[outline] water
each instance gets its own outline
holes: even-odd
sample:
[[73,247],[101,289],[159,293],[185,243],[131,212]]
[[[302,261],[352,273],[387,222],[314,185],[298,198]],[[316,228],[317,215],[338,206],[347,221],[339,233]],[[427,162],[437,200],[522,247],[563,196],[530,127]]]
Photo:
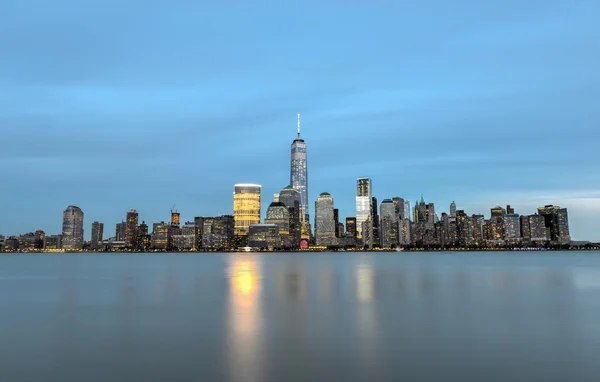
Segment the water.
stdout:
[[566,252],[544,253],[484,252],[480,253],[433,253],[195,254],[81,255],[0,255],[0,381],[402,381],[600,381],[600,252]]

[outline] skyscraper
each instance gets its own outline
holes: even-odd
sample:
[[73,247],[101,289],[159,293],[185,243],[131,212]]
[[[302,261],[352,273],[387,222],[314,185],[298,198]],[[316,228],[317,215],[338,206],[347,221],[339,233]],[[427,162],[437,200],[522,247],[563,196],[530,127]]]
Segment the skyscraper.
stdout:
[[281,190],[279,200],[282,203],[288,208],[290,219],[289,229],[290,235],[290,242],[292,247],[296,247],[299,246],[301,239],[301,233],[302,227],[300,215],[300,200],[299,193],[290,185]]
[[76,206],[68,206],[63,215],[62,242],[62,248],[69,250],[79,250],[83,248],[84,236],[83,222],[84,214],[80,208]]
[[397,216],[396,207],[397,204],[390,199],[386,199],[382,201],[380,210],[381,216],[380,234],[381,238],[381,246],[384,248],[390,248],[398,245],[398,222],[399,220]]
[[90,247],[95,250],[100,248],[102,244],[103,236],[103,230],[104,226],[103,223],[96,222],[98,221],[92,223],[92,230]]
[[323,192],[320,195],[315,203],[315,234],[316,244],[319,246],[336,245],[337,243],[335,234],[336,226],[334,219],[334,203],[333,199],[329,193]]
[[456,217],[456,205],[454,201],[452,201],[452,203],[450,205],[450,217]]
[[356,218],[354,217],[347,217],[346,220],[346,230],[345,235],[350,235],[355,238],[357,234],[356,227]]
[[240,236],[247,236],[250,225],[260,223],[261,207],[261,186],[256,184],[236,184],[234,187],[234,203],[235,235]]
[[300,115],[298,112],[298,126],[297,137],[293,142],[291,146],[291,156],[290,179],[290,183],[293,188],[298,191],[300,199],[300,216],[302,221],[308,220],[307,217],[309,215],[308,196],[307,160],[307,150],[305,141],[300,137]]
[[116,223],[115,241],[125,241],[126,231],[126,222]]
[[546,206],[538,208],[538,215],[544,216],[547,233],[546,236],[548,240],[550,240],[556,244],[568,244],[570,241],[570,232],[568,222],[568,214],[566,208],[560,208],[559,206],[547,205]]
[[266,215],[265,224],[276,224],[279,228],[279,233],[281,241],[280,247],[290,247],[290,217],[289,210],[285,204],[281,202],[272,202],[268,207]]
[[371,212],[372,214],[371,201],[371,178],[358,178],[357,181],[356,211],[356,221],[357,239],[363,239],[362,230],[362,224],[366,221],[372,219]]
[[131,209],[126,215],[125,238],[125,246],[130,249],[132,249],[135,247],[137,234],[139,214],[135,209]]

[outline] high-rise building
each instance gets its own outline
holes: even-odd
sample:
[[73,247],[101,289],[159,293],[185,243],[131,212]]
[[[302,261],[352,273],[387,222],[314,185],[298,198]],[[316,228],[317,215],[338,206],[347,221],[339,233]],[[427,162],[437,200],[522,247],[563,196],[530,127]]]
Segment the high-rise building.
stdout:
[[308,190],[307,159],[307,147],[305,142],[300,135],[300,115],[298,112],[298,123],[297,138],[292,142],[291,149],[290,183],[290,184],[298,192],[300,201],[300,211],[299,213],[303,223],[309,215]]
[[337,245],[337,242],[335,234],[336,226],[334,219],[334,203],[333,199],[329,193],[323,192],[320,195],[315,203],[315,233],[316,245],[321,246]]
[[176,211],[171,210],[171,227],[179,228],[180,226],[180,213]]
[[62,248],[68,250],[80,250],[83,248],[84,238],[84,231],[83,227],[84,213],[78,206],[68,206],[63,215],[62,242]]
[[380,222],[378,210],[378,202],[376,197],[372,197],[371,202],[371,210],[372,230],[373,236],[372,240],[372,244],[378,246],[380,245]]
[[153,231],[151,237],[151,248],[158,250],[166,250],[168,247],[169,240],[170,224],[163,222],[158,223],[153,223]]
[[240,236],[247,236],[251,224],[260,224],[261,208],[261,186],[256,184],[236,184],[234,187],[234,205],[233,205],[235,225],[235,235]]
[[97,221],[92,223],[92,230],[90,246],[91,249],[96,250],[100,248],[102,244],[103,238],[103,230],[104,226],[103,223],[97,222]]
[[569,244],[570,240],[570,233],[568,221],[568,214],[566,208],[560,208],[559,206],[547,205],[546,206],[538,208],[538,214],[544,217],[547,234],[546,237],[555,244]]
[[280,202],[274,202],[268,207],[265,222],[265,224],[276,224],[279,228],[279,234],[281,241],[279,247],[287,248],[291,246],[290,239],[290,216],[289,211],[286,205]]
[[300,204],[300,197],[298,192],[290,185],[281,190],[279,197],[279,201],[285,205],[288,209],[290,218],[289,229],[290,234],[289,237],[291,246],[294,248],[299,247],[301,239],[302,223],[300,215],[301,211]]
[[130,249],[134,249],[136,242],[138,225],[138,221],[139,217],[138,213],[135,209],[131,209],[126,215],[125,238],[125,246]]
[[398,197],[394,197],[393,196],[392,201],[394,205],[396,217],[398,221],[402,220],[405,218],[404,213],[404,208],[405,202],[403,198]]
[[116,223],[115,241],[125,241],[126,233],[126,228],[127,224],[126,222]]
[[[201,229],[202,233],[201,244],[202,248],[207,249],[228,250],[234,247],[234,216],[230,215],[222,215],[224,216],[210,217],[202,217],[201,219],[203,226]],[[200,220],[200,218],[196,218],[196,222]]]
[[335,232],[335,236],[339,238],[340,237],[342,236],[342,232],[340,231],[339,230],[339,209],[335,208],[334,207],[333,213],[334,211],[334,218]]
[[513,208],[509,205],[507,205],[506,210],[506,214],[508,215],[516,213],[514,212],[514,208]]
[[358,178],[357,181],[356,212],[356,225],[357,233],[356,237],[359,239],[363,239],[362,226],[364,222],[372,219],[372,209],[371,205],[372,201],[372,193],[371,178]]
[[410,201],[408,200],[404,200],[404,219],[408,219],[410,222]]
[[347,236],[350,235],[355,238],[357,234],[357,219],[354,217],[347,217],[346,220],[346,231],[345,233]]
[[450,217],[456,217],[457,210],[456,209],[456,205],[454,201],[452,201],[452,203],[450,205]]
[[530,234],[531,239],[529,239],[533,242],[544,242],[548,240],[547,231],[545,221],[545,217],[541,215],[530,215],[528,218],[528,223]]
[[147,224],[143,221],[138,227],[137,232],[135,249],[138,251],[148,251],[151,246],[151,237],[149,234],[149,229]]
[[384,248],[390,248],[398,246],[398,220],[396,207],[398,204],[393,202],[391,199],[386,199],[382,201],[380,209],[381,217],[380,231],[381,235],[381,246]]
[[[504,221],[505,239],[508,241],[515,241],[521,238],[521,222],[519,214],[511,213],[507,213],[504,217]],[[507,207],[507,211],[509,210]]]

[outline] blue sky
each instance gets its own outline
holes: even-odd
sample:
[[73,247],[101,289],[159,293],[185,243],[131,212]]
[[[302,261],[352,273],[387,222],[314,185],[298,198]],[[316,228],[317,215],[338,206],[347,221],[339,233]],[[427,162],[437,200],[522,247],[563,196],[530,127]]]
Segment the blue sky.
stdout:
[[600,30],[597,26],[598,1],[322,1],[220,1],[12,0],[0,2],[0,164],[3,175],[0,190],[0,233],[7,235],[43,229],[50,233],[60,232],[62,211],[71,203],[84,209],[87,238],[92,220],[104,221],[106,234],[113,235],[114,225],[133,207],[147,223],[167,219],[174,203],[184,219],[231,213],[234,183],[262,183],[264,212],[274,193],[289,183],[289,150],[296,131],[296,112],[302,112],[303,136],[308,144],[310,211],[319,192],[330,191],[342,216],[354,216],[355,178],[370,175],[378,200],[394,196],[435,201],[438,212],[446,211],[452,199],[469,214],[486,213],[496,204],[512,204],[520,214],[533,213],[538,205],[553,203],[569,208],[573,239],[599,240],[600,187],[598,146],[600,142]]

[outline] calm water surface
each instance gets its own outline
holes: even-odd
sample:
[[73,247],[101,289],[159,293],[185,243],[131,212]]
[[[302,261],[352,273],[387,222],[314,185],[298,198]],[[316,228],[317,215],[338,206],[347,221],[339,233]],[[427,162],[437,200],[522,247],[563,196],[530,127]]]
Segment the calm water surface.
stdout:
[[406,253],[225,254],[51,255],[0,255],[0,381],[435,381],[600,381],[600,252],[520,253],[483,253]]

